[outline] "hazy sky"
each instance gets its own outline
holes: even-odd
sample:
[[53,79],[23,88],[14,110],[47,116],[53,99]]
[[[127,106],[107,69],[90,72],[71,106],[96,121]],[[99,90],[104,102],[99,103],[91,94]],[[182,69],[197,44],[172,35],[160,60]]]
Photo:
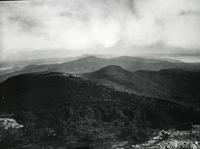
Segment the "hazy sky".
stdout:
[[200,0],[39,0],[27,1],[0,2],[0,60],[23,59],[49,57],[59,57],[80,55],[85,53],[102,54],[129,55],[178,55],[200,55]]

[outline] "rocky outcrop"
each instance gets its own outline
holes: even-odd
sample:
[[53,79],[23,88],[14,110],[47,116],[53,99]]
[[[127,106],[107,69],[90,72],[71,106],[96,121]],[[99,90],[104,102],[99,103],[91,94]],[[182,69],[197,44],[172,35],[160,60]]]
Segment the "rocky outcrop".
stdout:
[[156,136],[155,136],[151,139],[145,143],[141,144],[131,145],[130,143],[126,142],[126,144],[120,143],[116,144],[111,147],[114,149],[200,149],[200,127],[199,125],[195,125],[191,130],[184,131],[174,130],[166,130],[168,131],[163,130],[158,132]]
[[10,128],[17,128],[15,129],[21,128],[24,126],[22,125],[17,123],[15,119],[9,118],[0,118],[0,128],[6,129],[6,130]]

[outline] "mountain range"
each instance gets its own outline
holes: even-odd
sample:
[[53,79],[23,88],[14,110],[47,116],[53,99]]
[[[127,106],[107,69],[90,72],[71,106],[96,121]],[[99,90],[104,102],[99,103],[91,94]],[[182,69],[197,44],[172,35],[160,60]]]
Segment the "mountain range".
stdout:
[[25,73],[38,72],[46,71],[53,72],[58,72],[75,74],[86,73],[96,71],[104,67],[111,65],[116,65],[121,67],[131,72],[134,72],[140,70],[158,71],[164,69],[181,69],[189,71],[200,71],[200,63],[186,63],[178,61],[166,59],[141,58],[137,57],[131,57],[125,56],[113,58],[101,58],[93,56],[87,56],[85,57],[75,58],[62,63],[56,64],[39,64],[41,65],[34,63],[28,63],[29,65],[15,71],[9,71],[1,72],[0,78],[0,82],[1,82],[12,76],[13,76]]
[[114,88],[119,91],[133,93],[139,95],[173,101],[180,104],[199,106],[200,102],[200,72],[194,72],[186,71],[178,69],[171,69],[156,71],[150,71],[142,70],[134,72],[130,72],[126,70],[119,66],[111,65],[94,72],[88,73],[80,74],[81,77],[98,82],[109,87]]
[[63,63],[53,64],[30,65],[17,69],[1,71],[0,78],[0,117],[5,117],[14,120],[25,127],[18,129],[11,129],[5,130],[0,128],[0,144],[2,148],[14,149],[41,148],[45,147],[54,148],[85,149],[110,149],[113,145],[122,141],[126,140],[131,144],[142,143],[152,137],[156,130],[176,128],[180,129],[184,126],[190,127],[193,124],[198,124],[200,119],[199,101],[200,97],[200,63],[186,63],[175,61],[130,57],[106,58],[100,58],[92,56],[88,56]]

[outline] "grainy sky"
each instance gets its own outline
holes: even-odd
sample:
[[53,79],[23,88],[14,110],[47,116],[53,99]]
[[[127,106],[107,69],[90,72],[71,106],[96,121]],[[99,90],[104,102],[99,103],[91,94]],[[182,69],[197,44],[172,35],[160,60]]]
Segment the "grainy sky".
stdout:
[[200,55],[200,0],[36,0],[32,1],[26,1],[0,2],[0,60],[30,59],[33,58],[74,56],[88,53],[92,54],[123,55],[158,55],[177,56],[186,55],[193,56]]

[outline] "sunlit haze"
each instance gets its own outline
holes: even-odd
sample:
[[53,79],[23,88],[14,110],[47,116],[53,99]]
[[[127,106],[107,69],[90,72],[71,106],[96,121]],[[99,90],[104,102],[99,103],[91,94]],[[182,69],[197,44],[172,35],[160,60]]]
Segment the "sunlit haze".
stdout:
[[0,2],[0,61],[39,58],[64,57],[77,56],[87,53],[91,54],[114,55],[118,56],[122,55],[137,56],[164,56],[169,57],[180,56],[199,57],[200,53],[200,0],[55,0],[36,0],[32,1],[26,1]]

